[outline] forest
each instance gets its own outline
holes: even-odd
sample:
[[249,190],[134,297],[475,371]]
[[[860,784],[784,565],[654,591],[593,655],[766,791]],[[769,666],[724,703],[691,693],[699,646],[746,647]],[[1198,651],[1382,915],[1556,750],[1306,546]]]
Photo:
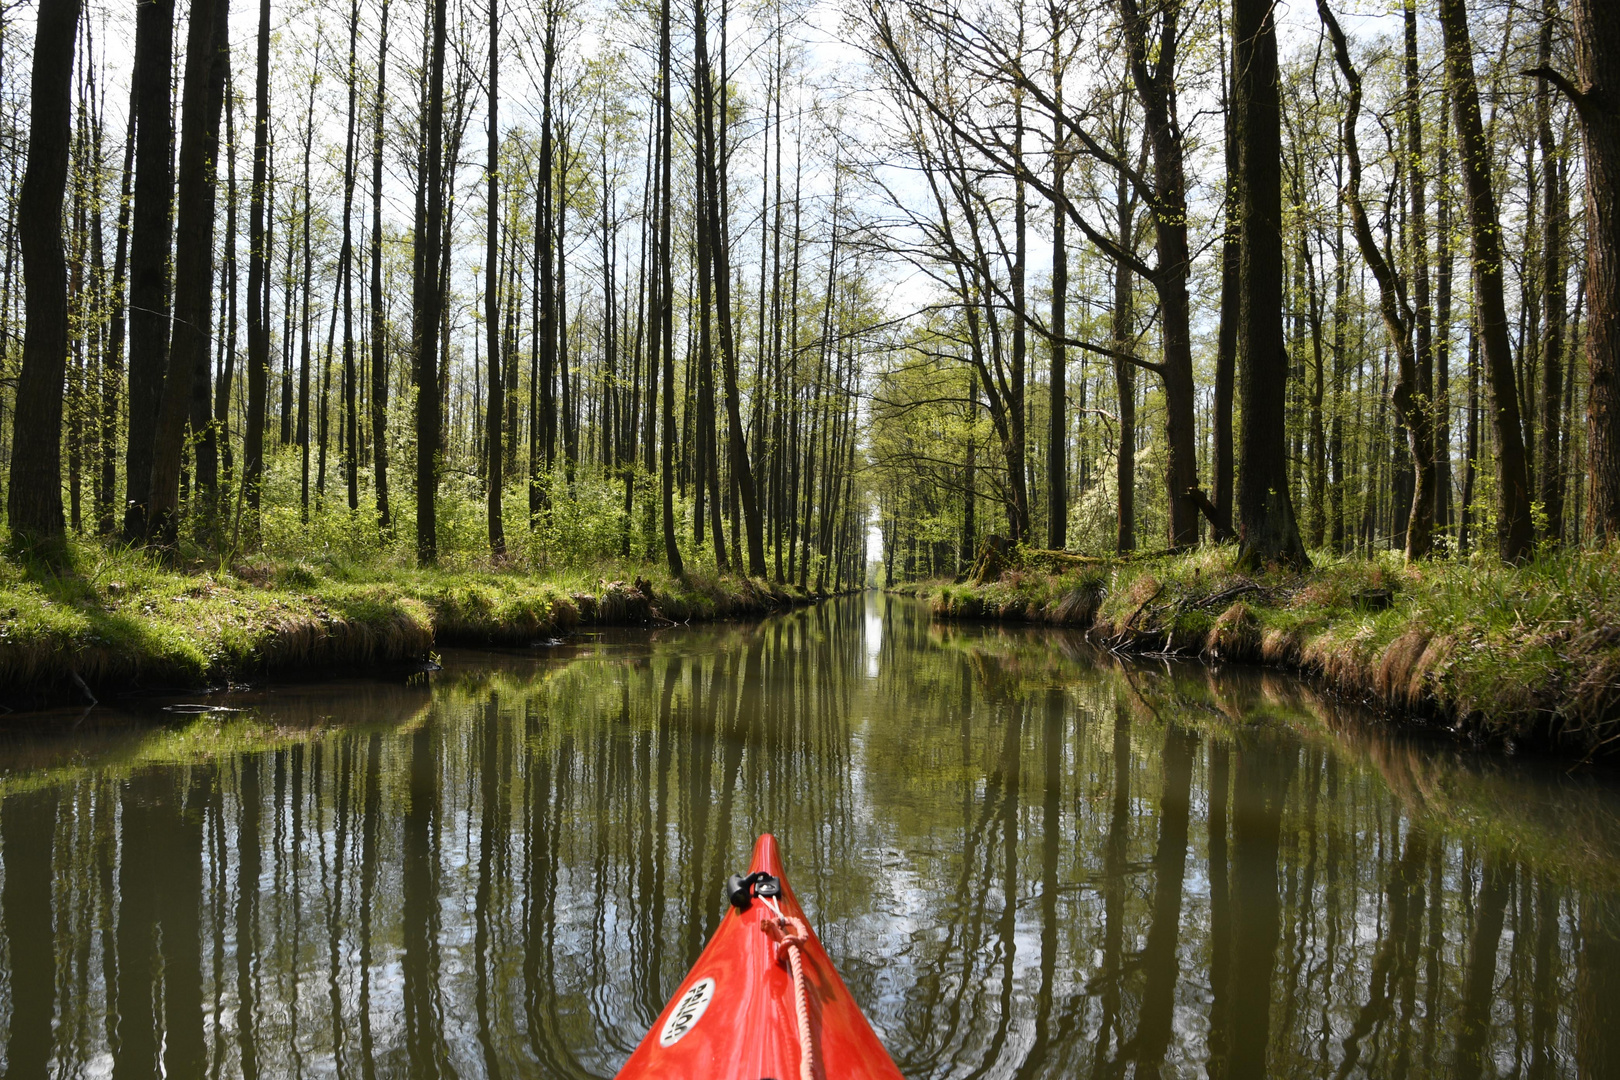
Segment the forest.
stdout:
[[1566,0],[0,0],[0,1070],[8,1076],[665,1076],[698,1059],[742,1077],[1005,1078],[1119,1075],[1620,1076],[1620,418],[1620,1]]
[[1596,560],[1607,583],[1620,524],[1620,416],[1615,401],[1617,270],[1620,13],[1596,1],[1408,0],[1393,11],[1334,0],[1282,10],[1256,0],[803,4],[351,0],[347,5],[44,1],[6,7],[1,25],[0,455],[17,588],[74,558],[92,600],[132,564],[293,586],[329,570],[374,578],[423,569],[747,581],[805,596],[917,580],[994,579],[993,560],[1153,557],[1235,542],[1232,569],[1294,571],[1353,559],[1384,568]]

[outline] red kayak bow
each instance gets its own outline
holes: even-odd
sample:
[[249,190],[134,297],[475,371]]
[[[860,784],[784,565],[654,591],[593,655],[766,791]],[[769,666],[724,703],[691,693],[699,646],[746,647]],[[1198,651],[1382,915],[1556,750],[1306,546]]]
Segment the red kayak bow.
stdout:
[[839,976],[786,882],[775,837],[765,833],[758,838],[748,876],[731,878],[726,891],[731,904],[714,935],[654,1025],[618,1074],[619,1080],[763,1080],[903,1080]]

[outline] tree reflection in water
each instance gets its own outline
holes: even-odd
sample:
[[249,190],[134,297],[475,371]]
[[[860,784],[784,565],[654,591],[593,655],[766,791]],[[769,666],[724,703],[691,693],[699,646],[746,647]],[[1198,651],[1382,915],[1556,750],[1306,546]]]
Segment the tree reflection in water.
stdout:
[[754,625],[603,635],[550,651],[452,656],[433,687],[356,684],[262,692],[242,719],[171,729],[109,721],[65,735],[14,733],[0,751],[0,1027],[6,1076],[610,1076],[648,1027],[723,913],[719,885],[765,829],[781,837],[795,885],[854,992],[909,1077],[1613,1075],[1620,1053],[1608,1006],[1620,993],[1620,797],[1607,777],[1506,764],[1389,733],[1286,678],[1185,666],[1122,666],[1063,633],[935,626],[912,604],[869,597],[824,605]]

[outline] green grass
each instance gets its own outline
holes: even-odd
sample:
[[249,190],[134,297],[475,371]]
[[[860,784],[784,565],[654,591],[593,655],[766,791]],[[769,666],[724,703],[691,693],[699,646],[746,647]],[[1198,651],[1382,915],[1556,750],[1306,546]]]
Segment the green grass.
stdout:
[[52,560],[0,557],[0,700],[13,705],[61,697],[81,679],[97,694],[148,686],[198,686],[286,672],[380,666],[424,658],[436,644],[488,642],[522,643],[564,632],[580,623],[673,622],[763,613],[807,599],[799,590],[696,571],[681,581],[659,568],[612,562],[537,572],[509,566],[460,563],[448,569],[417,569],[386,558],[370,562],[330,556],[293,561],[254,557],[225,568],[198,561],[176,567],[147,551],[73,541]]
[[1109,561],[1058,572],[1015,564],[996,581],[983,584],[928,582],[914,590],[942,617],[1041,621],[1083,627],[1098,644],[1120,651],[1177,654],[1213,661],[1260,662],[1318,675],[1333,689],[1398,712],[1442,719],[1476,738],[1550,745],[1581,754],[1603,751],[1620,740],[1620,549],[1544,554],[1524,567],[1508,567],[1488,557],[1403,564],[1395,554],[1369,559],[1319,556],[1309,572],[1236,572],[1234,548],[1211,545],[1186,554]]

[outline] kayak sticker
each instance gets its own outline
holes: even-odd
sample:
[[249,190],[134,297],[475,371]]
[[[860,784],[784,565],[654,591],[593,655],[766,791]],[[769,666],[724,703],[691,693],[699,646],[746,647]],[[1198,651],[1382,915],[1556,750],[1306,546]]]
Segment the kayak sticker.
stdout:
[[715,981],[712,977],[706,977],[691,986],[681,997],[663,1026],[659,1040],[660,1047],[668,1048],[685,1036],[698,1022],[714,997]]

